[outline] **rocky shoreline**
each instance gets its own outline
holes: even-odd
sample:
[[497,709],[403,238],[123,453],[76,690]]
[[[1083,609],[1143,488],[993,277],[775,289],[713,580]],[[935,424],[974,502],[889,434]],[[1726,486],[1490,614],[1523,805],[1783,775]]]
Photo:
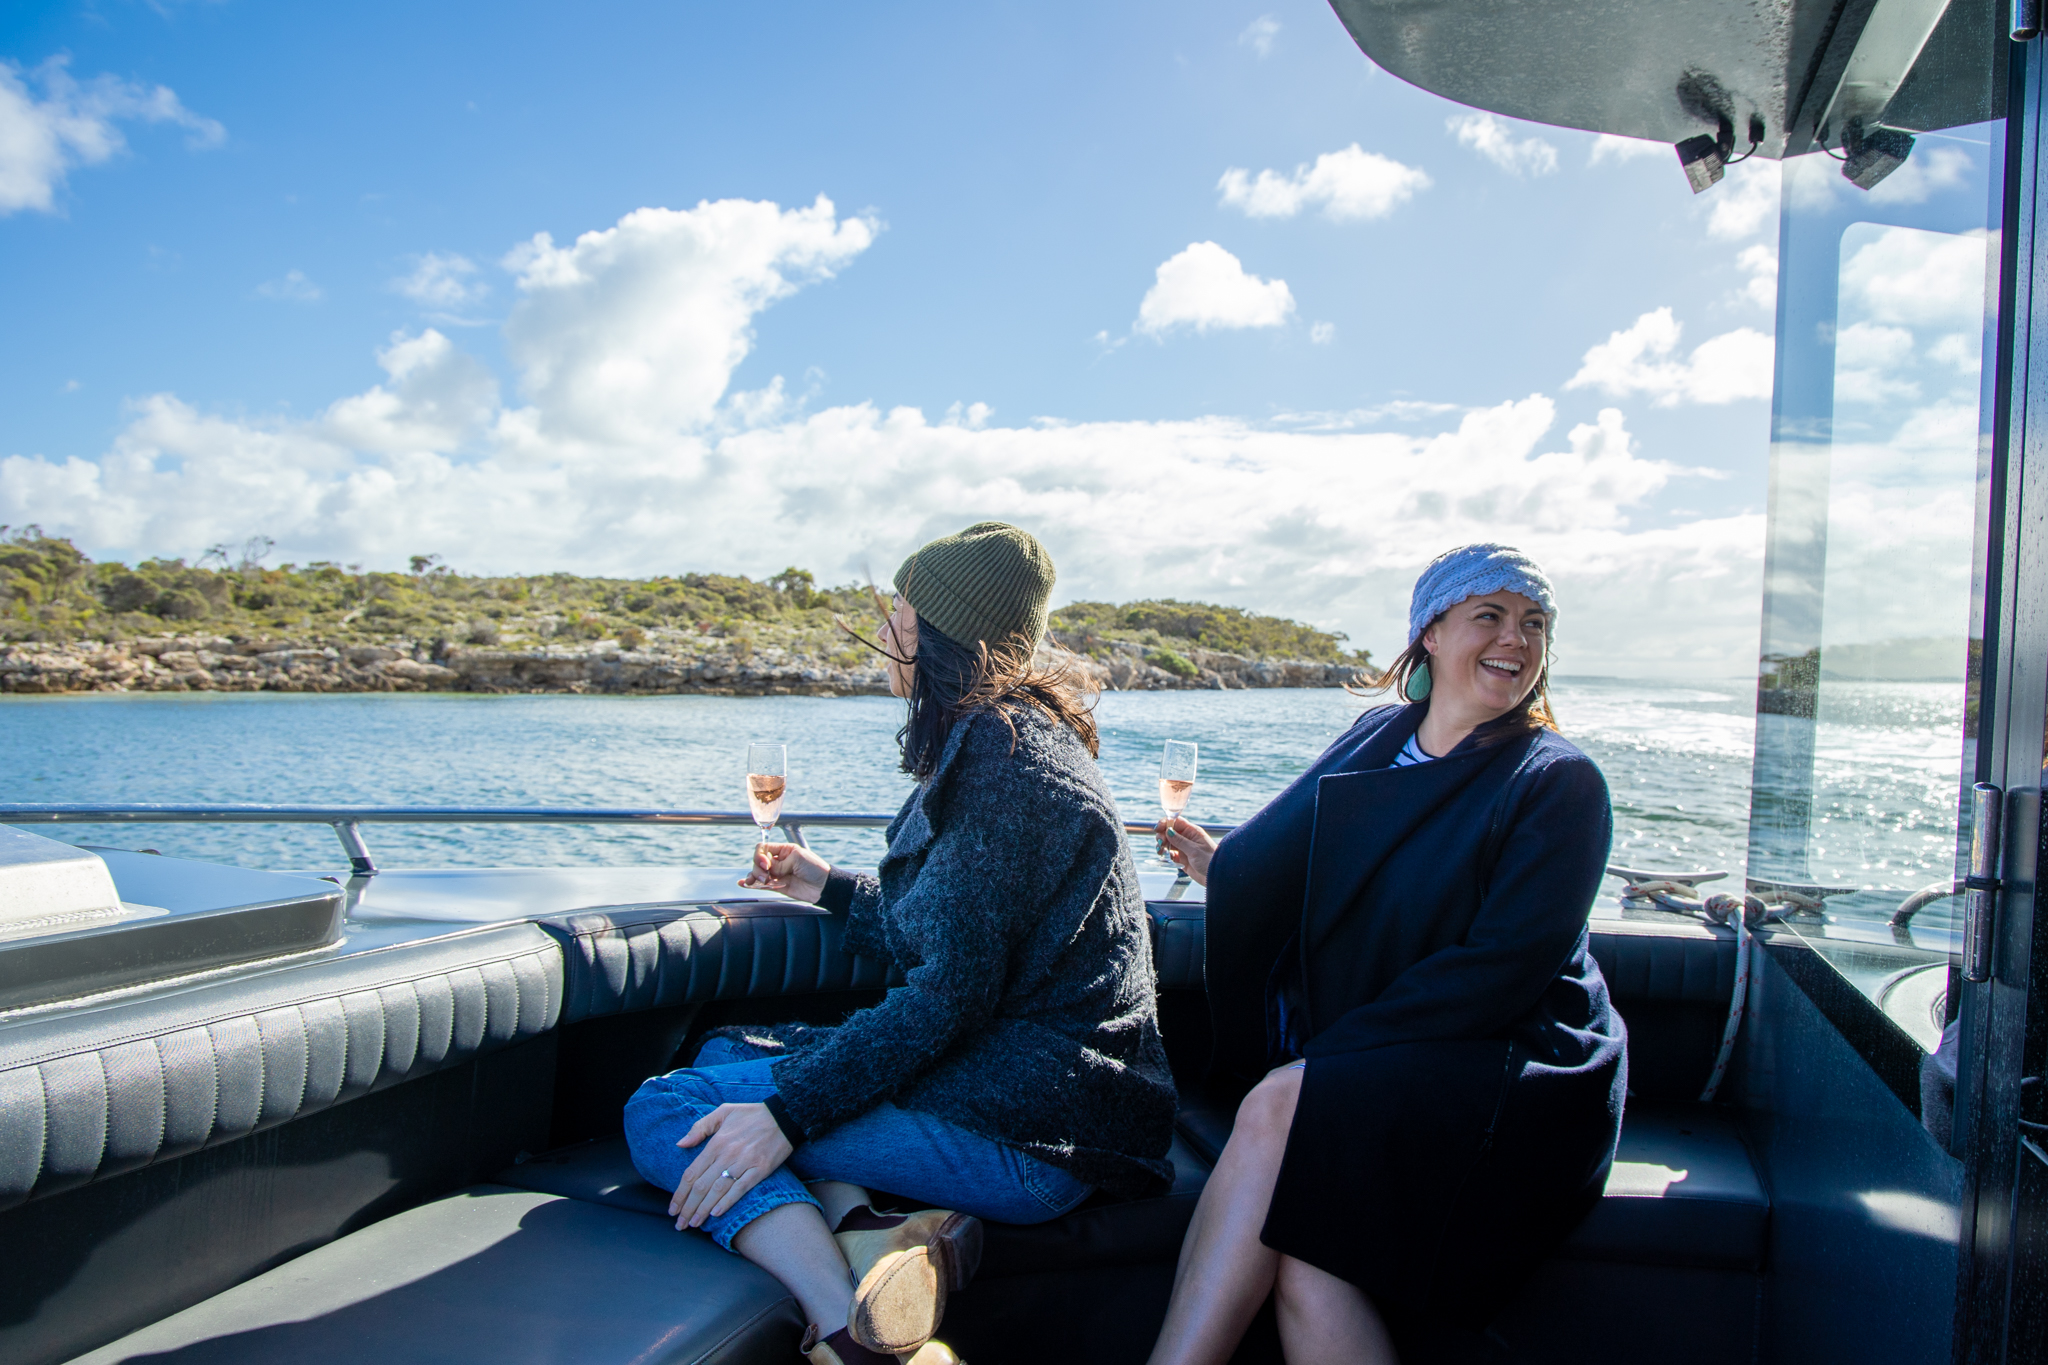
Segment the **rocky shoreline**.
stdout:
[[[181,636],[102,642],[0,644],[0,693],[33,694],[149,692],[403,692],[773,695],[886,695],[886,680],[880,666],[849,667],[825,654],[702,637],[689,645],[646,643],[630,648],[613,639],[569,646],[494,647],[399,640],[372,644]],[[1191,648],[1165,657],[1133,643],[1120,642],[1096,657],[1063,654],[1107,690],[1227,690],[1282,687],[1334,687],[1372,679],[1373,669],[1307,660],[1258,659]]]

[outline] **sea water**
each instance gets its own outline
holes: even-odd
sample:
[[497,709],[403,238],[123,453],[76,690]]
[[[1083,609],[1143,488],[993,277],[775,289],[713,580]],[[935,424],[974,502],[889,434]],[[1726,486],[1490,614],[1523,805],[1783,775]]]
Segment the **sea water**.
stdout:
[[[0,801],[40,803],[95,802],[582,806],[744,810],[744,746],[766,739],[789,745],[788,812],[895,812],[912,784],[896,765],[902,704],[890,698],[200,694],[94,695],[0,699]],[[1552,692],[1564,731],[1603,767],[1615,797],[1615,863],[1638,868],[1742,871],[1748,834],[1754,685],[1559,678]],[[1856,714],[1823,718],[1816,772],[1840,808],[1817,813],[1829,833],[1815,875],[1910,887],[1946,876],[1957,781],[1961,684],[1888,684]],[[1373,702],[1339,690],[1283,690],[1110,693],[1100,697],[1101,767],[1128,820],[1156,820],[1159,753],[1168,738],[1198,742],[1201,756],[1189,817],[1214,824],[1241,821],[1270,799]],[[362,831],[382,867],[426,867],[739,862],[754,838],[752,830],[523,825],[368,825]],[[339,844],[322,825],[36,825],[37,831],[69,840],[273,868],[342,870]],[[881,848],[874,833],[816,830],[812,843],[836,860],[871,863]]]

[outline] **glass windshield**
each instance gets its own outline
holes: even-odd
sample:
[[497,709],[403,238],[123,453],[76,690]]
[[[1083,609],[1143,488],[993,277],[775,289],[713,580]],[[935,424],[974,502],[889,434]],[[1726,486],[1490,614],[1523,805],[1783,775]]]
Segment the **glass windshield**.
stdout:
[[1844,181],[1839,161],[1820,153],[1785,162],[1771,503],[1748,864],[1751,892],[1924,1049],[1937,1045],[1946,1011],[1947,965],[1956,950],[1959,800],[1974,774],[1974,728],[1965,701],[1980,642],[1972,640],[1980,485],[1988,470],[1990,409],[1983,377],[1991,321],[2003,124],[1991,122],[1922,135],[1909,161],[1867,194]]

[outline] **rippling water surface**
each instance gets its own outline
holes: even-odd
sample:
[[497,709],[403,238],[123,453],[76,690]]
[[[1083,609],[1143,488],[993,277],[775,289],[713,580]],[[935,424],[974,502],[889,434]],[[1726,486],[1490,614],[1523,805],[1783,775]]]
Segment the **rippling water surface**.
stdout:
[[[790,809],[893,812],[910,786],[894,764],[900,704],[888,698],[798,698],[201,694],[11,698],[0,702],[3,799],[28,802],[240,802],[740,808],[743,745],[762,738],[790,744]],[[1635,866],[1743,868],[1753,733],[1752,686],[1561,679],[1554,692],[1564,730],[1602,765],[1614,790],[1617,861]],[[1817,764],[1830,806],[1824,858],[1902,886],[1940,863],[1951,836],[1957,760],[1953,718],[1960,687],[1874,684],[1872,694],[1823,719]],[[1255,811],[1338,735],[1367,703],[1338,689],[1107,694],[1100,701],[1104,771],[1130,819],[1153,819],[1158,748],[1168,737],[1199,742],[1202,762],[1191,816],[1233,822]],[[735,861],[752,833],[567,826],[371,826],[364,832],[384,866],[534,865]],[[317,826],[43,826],[72,840],[274,867],[331,868],[340,862],[332,835]],[[869,834],[817,832],[815,842],[832,857],[872,860],[880,843]]]

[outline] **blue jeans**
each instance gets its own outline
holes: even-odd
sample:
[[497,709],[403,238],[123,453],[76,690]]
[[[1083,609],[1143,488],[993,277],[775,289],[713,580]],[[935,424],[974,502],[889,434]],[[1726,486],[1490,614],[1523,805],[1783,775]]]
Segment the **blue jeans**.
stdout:
[[[753,1220],[784,1203],[817,1203],[802,1182],[831,1179],[897,1194],[920,1203],[956,1210],[994,1221],[1029,1224],[1057,1218],[1085,1200],[1094,1190],[1068,1172],[943,1120],[886,1102],[798,1147],[785,1165],[759,1182],[725,1214],[708,1219],[703,1227],[728,1251],[734,1234]],[[771,1057],[756,1056],[746,1045],[713,1038],[699,1052],[694,1066],[646,1080],[625,1107],[625,1133],[636,1170],[649,1182],[673,1193],[698,1151],[676,1146],[698,1119],[725,1103],[760,1103],[775,1091]]]

